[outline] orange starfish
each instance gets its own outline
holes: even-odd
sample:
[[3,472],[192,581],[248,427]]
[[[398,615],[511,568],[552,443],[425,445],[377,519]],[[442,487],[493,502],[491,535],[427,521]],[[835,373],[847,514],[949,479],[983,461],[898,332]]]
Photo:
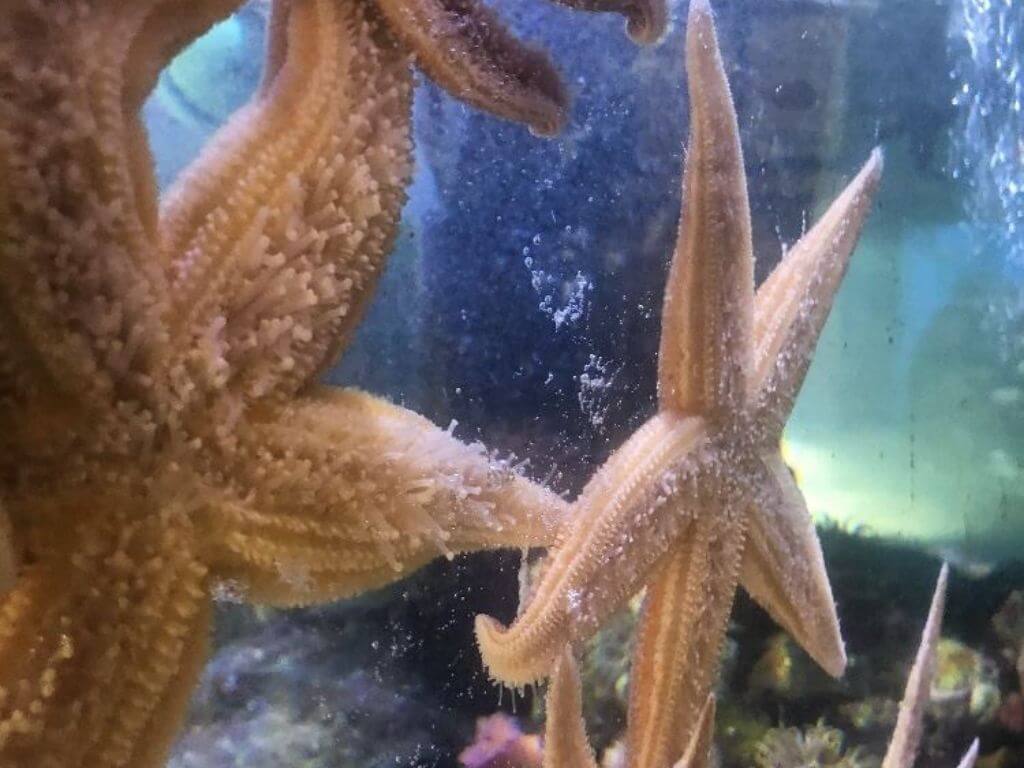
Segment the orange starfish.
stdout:
[[[432,74],[463,98],[547,132],[559,126],[564,93],[544,57],[516,42],[476,3],[415,0],[275,0],[263,83],[251,102],[232,119],[160,204],[138,110],[161,68],[177,50],[239,4],[235,0],[5,0],[0,12],[0,580],[0,764],[46,768],[143,768],[161,763],[204,658],[214,589],[227,582],[245,599],[287,605],[334,599],[397,579],[441,553],[550,543],[566,504],[475,445],[465,445],[417,415],[362,392],[317,387],[317,376],[347,346],[392,245],[409,175],[411,74],[405,40]],[[634,24],[656,23],[656,0],[628,4]]]
[[735,591],[740,582],[831,675],[841,675],[846,659],[818,538],[802,497],[779,452],[781,434],[881,176],[882,158],[878,150],[815,226],[792,249],[754,296],[750,217],[737,122],[707,0],[691,0],[686,51],[691,113],[679,236],[665,294],[659,362],[659,412],[614,453],[576,500],[571,524],[552,554],[541,581],[509,630],[487,617],[477,617],[477,636],[485,664],[496,679],[517,686],[547,676],[567,645],[579,647],[603,622],[646,584],[647,590],[631,676],[629,764],[660,768],[676,763],[690,740],[712,687]]

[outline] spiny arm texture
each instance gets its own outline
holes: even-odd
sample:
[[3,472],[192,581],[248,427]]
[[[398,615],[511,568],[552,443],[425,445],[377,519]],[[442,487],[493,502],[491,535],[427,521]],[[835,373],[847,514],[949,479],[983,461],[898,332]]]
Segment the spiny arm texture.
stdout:
[[[948,578],[948,566],[942,564],[925,626],[900,706],[899,716],[883,762],[883,768],[913,768],[920,743],[924,716],[935,666],[935,654],[940,632]],[[589,745],[582,716],[581,683],[575,660],[568,646],[556,660],[549,685],[545,734],[544,768],[597,768]],[[715,708],[715,698],[710,694],[701,709],[692,735],[684,753],[673,768],[702,768],[710,763],[709,754],[713,739]],[[958,768],[972,768],[976,761],[980,743],[975,739],[961,759]]]
[[[472,4],[453,3],[436,34],[409,40],[408,14],[439,13],[429,0],[274,0],[264,79],[253,99],[223,128],[163,201],[158,200],[139,107],[169,57],[238,5],[237,0],[9,0],[0,7],[0,512],[0,764],[52,768],[145,768],[161,763],[203,660],[212,590],[227,581],[241,597],[285,606],[337,598],[394,580],[437,555],[484,548],[549,545],[568,508],[478,445],[467,445],[413,413],[361,392],[316,387],[316,377],[344,350],[358,324],[394,240],[410,170],[411,55],[462,98],[541,129],[558,125],[552,114],[565,107],[519,67],[526,60],[537,73],[549,65],[497,27],[478,39],[458,19],[488,13]],[[643,19],[655,6],[628,4]],[[476,46],[449,45],[462,33]]]
[[690,1],[686,51],[691,114],[679,235],[666,286],[659,364],[659,411],[610,458],[575,501],[571,524],[550,556],[542,578],[510,629],[485,616],[477,619],[477,636],[485,664],[496,679],[518,686],[547,676],[567,645],[578,651],[604,620],[646,585],[647,589],[634,658],[629,713],[628,759],[634,768],[664,768],[678,762],[693,737],[713,683],[736,586],[742,584],[831,675],[841,675],[847,661],[818,539],[802,497],[779,454],[780,436],[881,177],[882,159],[878,151],[755,294],[749,210],[736,117],[707,1]]

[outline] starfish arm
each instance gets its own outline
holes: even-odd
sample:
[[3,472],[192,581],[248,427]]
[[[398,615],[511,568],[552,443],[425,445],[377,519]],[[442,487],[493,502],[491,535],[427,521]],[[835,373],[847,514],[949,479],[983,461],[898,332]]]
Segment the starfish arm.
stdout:
[[254,100],[230,120],[168,194],[161,213],[161,244],[173,281],[174,306],[169,323],[172,338],[182,340],[168,372],[184,409],[193,401],[201,411],[206,399],[224,392],[250,403],[270,397],[283,400],[308,384],[348,342],[367,305],[394,240],[411,168],[409,126],[411,75],[408,59],[390,38],[373,8],[362,0],[277,0],[272,17],[265,79]]
[[882,768],[911,768],[916,758],[922,733],[922,722],[927,704],[936,662],[935,653],[940,634],[948,577],[948,565],[943,563],[937,582],[919,647],[906,686],[893,735],[882,763]]
[[12,522],[1,498],[0,500],[0,600],[14,586],[20,567],[20,557],[16,547]]
[[20,565],[20,561],[14,541],[14,528],[10,521],[10,517],[4,507],[3,500],[0,498],[0,598],[7,594],[14,585]]
[[545,705],[546,713],[543,768],[598,768],[592,748],[589,742],[582,713],[582,696],[579,672],[571,647],[567,646],[559,655],[553,667]]
[[765,442],[776,445],[811,361],[816,343],[832,306],[832,302],[862,229],[881,179],[883,160],[881,149],[875,149],[864,166],[810,231],[790,250],[757,292],[754,312],[755,342],[753,381],[761,423],[766,425]]
[[834,677],[841,677],[846,665],[846,657],[831,589],[816,531],[800,490],[780,455],[776,453],[764,459],[765,480],[749,509],[748,537],[740,578],[742,586],[780,625],[786,629],[821,667]]
[[564,127],[569,100],[560,78],[546,54],[519,41],[510,33],[495,13],[478,0],[378,0],[379,7],[390,25],[415,55],[417,64],[426,74],[457,98],[501,117],[524,123],[539,135],[555,135]]
[[211,511],[209,539],[214,550],[209,559],[218,578],[237,581],[255,601],[277,604],[300,604],[346,596],[395,580],[439,555],[493,548],[551,545],[568,512],[568,504],[486,453],[481,445],[467,445],[412,412],[355,390],[320,390],[275,412],[272,418],[240,426],[237,442],[224,460],[229,479],[245,502],[227,503]]
[[[111,402],[150,405],[156,390],[150,377],[154,360],[166,342],[159,322],[166,295],[164,276],[155,257],[155,187],[148,150],[138,113],[144,71],[157,70],[173,51],[152,51],[152,18],[163,6],[157,1],[76,3],[11,0],[0,11],[0,183],[0,299],[5,340],[0,349],[0,372],[24,399],[52,390],[88,410],[109,410]],[[203,16],[214,3],[196,3],[195,15]]]
[[980,744],[978,739],[975,738],[962,758],[957,768],[974,768],[978,757]]
[[668,17],[666,3],[662,0],[554,0],[561,4],[579,10],[593,12],[614,12],[622,14],[626,17],[628,34],[635,43],[642,44],[652,44],[658,41],[665,33]]
[[659,407],[689,413],[715,414],[736,410],[745,403],[751,342],[753,283],[753,260],[750,217],[744,168],[736,115],[717,42],[711,11],[706,0],[691,0],[687,28],[686,51],[690,102],[690,137],[683,178],[683,198],[678,239],[665,292],[658,366]]
[[700,719],[715,679],[737,583],[744,544],[743,518],[724,504],[712,502],[701,513],[690,536],[678,542],[662,562],[645,595],[632,664],[630,686],[628,750],[630,768],[657,768],[674,764],[682,756],[688,744],[700,733]]
[[506,628],[491,617],[481,615],[476,618],[476,636],[484,663],[492,677],[510,685],[524,685],[546,677],[565,644],[580,644],[595,633],[605,619],[637,593],[663,553],[689,529],[694,514],[699,465],[694,452],[706,436],[702,419],[659,413],[631,437],[602,467],[573,505],[572,524],[558,547],[548,556],[549,562],[529,601],[511,627]]
[[714,732],[716,709],[716,700],[714,694],[709,694],[701,710],[697,725],[682,758],[675,764],[674,768],[708,768],[712,765],[711,752]]
[[0,764],[49,768],[154,768],[163,764],[203,662],[210,623],[210,603],[205,587],[205,570],[195,557],[196,547],[187,521],[166,515],[142,520],[126,517],[117,529],[104,530],[110,520],[73,534],[86,544],[71,551],[51,551],[27,567],[14,587],[0,601]]

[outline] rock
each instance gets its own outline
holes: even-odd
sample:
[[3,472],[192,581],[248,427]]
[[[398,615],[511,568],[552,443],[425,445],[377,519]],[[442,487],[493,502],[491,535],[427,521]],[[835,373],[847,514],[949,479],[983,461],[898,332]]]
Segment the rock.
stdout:
[[769,692],[783,699],[792,700],[836,692],[840,686],[819,668],[787,633],[777,633],[767,640],[764,651],[755,663],[748,680],[748,685],[751,691]]
[[1005,659],[1015,667],[1019,679],[1020,689],[1024,694],[1024,590],[1016,590],[1009,595],[997,614],[992,618],[992,626],[1002,646],[1002,653]]
[[283,765],[301,765],[305,768],[382,768],[395,765],[423,767],[439,765],[464,738],[459,732],[458,723],[419,681],[392,668],[362,664],[335,639],[338,634],[295,622],[286,616],[280,616],[259,630],[221,648],[208,663],[192,703],[189,721],[174,750],[168,768],[278,768]]
[[968,716],[983,722],[992,719],[999,707],[1001,699],[998,682],[998,671],[994,663],[975,650],[956,640],[944,637],[940,639],[936,651],[936,666],[930,694],[932,707],[938,717]]

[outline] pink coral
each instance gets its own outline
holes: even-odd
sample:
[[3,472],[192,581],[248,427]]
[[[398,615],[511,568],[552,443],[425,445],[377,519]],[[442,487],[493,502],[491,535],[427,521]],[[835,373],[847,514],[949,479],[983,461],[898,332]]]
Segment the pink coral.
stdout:
[[478,718],[474,742],[459,754],[460,764],[466,768],[541,768],[543,760],[543,748],[540,736],[524,733],[515,718],[499,713],[486,717]]

